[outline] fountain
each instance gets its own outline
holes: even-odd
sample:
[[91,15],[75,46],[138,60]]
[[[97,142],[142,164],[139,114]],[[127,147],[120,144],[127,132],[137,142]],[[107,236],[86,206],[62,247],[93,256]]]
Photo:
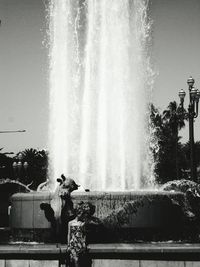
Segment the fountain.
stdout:
[[[14,194],[11,198],[10,224],[12,233],[12,241],[19,242],[20,246],[9,247],[8,252],[1,248],[0,254],[10,259],[23,258],[22,266],[40,266],[45,264],[34,260],[54,259],[59,260],[59,266],[95,266],[164,266],[156,262],[148,262],[144,260],[166,260],[179,259],[190,260],[188,264],[184,262],[180,266],[191,266],[191,261],[199,258],[200,248],[195,247],[196,254],[193,253],[193,246],[164,245],[161,241],[177,240],[198,241],[199,228],[197,226],[200,216],[199,211],[199,194],[196,198],[197,184],[182,183],[169,184],[162,190],[152,189],[154,184],[153,163],[149,147],[151,136],[148,123],[148,103],[150,99],[153,77],[150,65],[149,53],[151,22],[148,16],[148,0],[50,0],[48,9],[49,27],[50,94],[49,145],[50,156],[49,169],[49,183],[41,185],[36,192]],[[25,245],[20,242],[38,242],[36,246]],[[87,189],[71,193],[78,188],[77,184]],[[51,263],[47,261],[46,266],[58,266],[58,262]],[[75,179],[76,183],[65,177],[62,173]],[[92,262],[92,258],[108,260]],[[168,261],[166,266],[174,266],[173,262]],[[150,245],[144,245],[146,241],[151,241]],[[4,262],[2,266],[12,266]],[[56,187],[56,179],[60,185]],[[46,244],[54,241],[53,245]],[[78,208],[74,209],[75,204]]]
[[147,132],[147,121],[148,105],[151,88],[151,71],[148,54],[148,48],[150,36],[150,22],[147,15],[148,1],[69,1],[62,0],[51,2],[49,13],[50,13],[50,119],[49,129],[50,169],[49,175],[56,178],[62,173],[76,178],[77,182],[85,188],[102,191],[119,191],[139,189],[152,183],[150,167],[152,163],[149,158],[148,149],[149,134]]
[[[199,241],[200,202],[198,185],[189,181],[169,183],[162,190],[152,189],[154,184],[153,164],[149,148],[151,137],[148,127],[148,104],[150,97],[153,78],[149,56],[151,22],[148,16],[148,0],[50,0],[48,9],[49,29],[50,94],[49,145],[50,156],[49,169],[49,182],[39,186],[36,192],[14,194],[11,198],[10,223],[12,244],[0,246],[0,266],[74,266],[78,267],[95,266],[163,266],[167,260],[166,266],[176,266],[177,262],[171,260],[178,260],[178,266],[193,266],[195,260],[200,260],[200,249],[198,245],[184,244],[180,246],[180,241]],[[77,183],[86,189],[71,193],[78,188]],[[75,179],[76,183],[65,177],[62,173]],[[56,179],[59,175],[59,186],[56,186]]]
[[[181,193],[148,190],[153,187],[153,165],[149,149],[149,143],[151,139],[148,129],[148,104],[150,97],[152,82],[152,73],[150,65],[149,53],[151,22],[148,16],[148,0],[141,0],[96,0],[92,1],[76,0],[51,0],[49,8],[50,82],[50,109],[49,138],[50,162],[49,166],[50,187],[51,191],[17,194],[12,197],[11,224],[15,237],[30,240],[45,241],[49,240],[48,232],[52,224],[45,219],[44,212],[39,208],[42,202],[53,205],[55,214],[59,209],[60,201],[55,189],[56,179],[63,173],[67,176],[75,177],[76,182],[84,188],[89,188],[90,192],[80,192],[72,194],[72,199],[75,204],[81,201],[90,202],[96,206],[96,217],[107,222],[108,228],[116,228],[122,235],[114,236],[114,240],[122,240],[127,238],[127,230],[129,234],[129,242],[139,238],[161,240],[170,238],[182,228],[183,220],[180,204],[185,202],[185,195]],[[117,220],[117,226],[110,222],[112,217]],[[150,234],[160,232],[157,236]],[[164,236],[160,237],[164,228]]]

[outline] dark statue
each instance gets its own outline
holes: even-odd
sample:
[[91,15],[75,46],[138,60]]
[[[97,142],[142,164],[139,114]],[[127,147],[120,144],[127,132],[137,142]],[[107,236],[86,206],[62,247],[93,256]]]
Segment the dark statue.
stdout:
[[40,208],[45,211],[44,212],[46,219],[51,223],[52,233],[52,240],[54,241],[58,241],[63,243],[67,243],[68,225],[69,221],[73,220],[76,216],[75,210],[73,206],[73,203],[71,199],[71,192],[78,189],[79,186],[77,185],[73,179],[69,178],[66,178],[62,173],[61,178],[56,179],[59,184],[59,185],[50,204],[48,203],[41,203]]

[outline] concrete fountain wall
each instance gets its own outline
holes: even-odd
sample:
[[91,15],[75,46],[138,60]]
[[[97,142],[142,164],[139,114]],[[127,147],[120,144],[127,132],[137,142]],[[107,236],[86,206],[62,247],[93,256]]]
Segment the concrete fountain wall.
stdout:
[[14,238],[14,240],[19,241],[50,241],[50,229],[51,225],[46,219],[43,212],[40,208],[40,204],[43,202],[51,203],[52,195],[50,192],[44,192],[40,193],[36,192],[32,192],[30,193],[20,193],[14,194],[11,198],[10,222],[10,226],[12,230],[12,234]]
[[[113,227],[123,229],[135,229],[143,231],[149,229],[153,229],[153,231],[163,230],[171,232],[174,229],[178,229],[182,223],[182,218],[179,210],[172,204],[171,199],[180,202],[184,202],[184,194],[175,192],[141,191],[134,191],[130,192],[92,192],[72,193],[72,199],[75,205],[81,201],[87,202],[88,201],[95,205],[96,209],[95,216],[107,222],[110,229],[114,226],[109,224],[116,215],[119,219],[120,213],[122,217],[128,214],[127,219],[123,222],[123,218],[118,220],[121,224]],[[45,217],[44,213],[40,208],[40,203],[45,202],[50,203],[53,196],[50,192],[36,192],[32,193],[22,193],[14,194],[11,198],[11,204],[10,225],[17,240],[34,241],[50,241],[50,224]],[[131,203],[139,203],[141,204],[130,207]],[[128,202],[130,205],[126,206]]]

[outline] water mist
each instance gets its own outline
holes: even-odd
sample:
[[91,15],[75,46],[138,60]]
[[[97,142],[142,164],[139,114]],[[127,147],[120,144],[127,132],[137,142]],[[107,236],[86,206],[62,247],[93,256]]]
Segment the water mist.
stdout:
[[49,134],[50,165],[49,174],[53,182],[63,173],[72,177],[84,187],[94,190],[125,190],[138,189],[151,183],[150,159],[148,150],[149,134],[147,130],[147,121],[148,105],[151,86],[151,72],[148,54],[148,46],[150,38],[150,22],[147,15],[148,0],[51,0],[49,8],[50,64],[50,111]]

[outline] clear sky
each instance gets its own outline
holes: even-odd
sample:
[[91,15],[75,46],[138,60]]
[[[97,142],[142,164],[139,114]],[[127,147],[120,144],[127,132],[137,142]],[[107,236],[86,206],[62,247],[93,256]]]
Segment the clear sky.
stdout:
[[[46,17],[44,2],[41,0],[0,0],[0,17],[1,21],[0,34],[0,90],[1,94],[0,99],[0,131],[7,130],[11,130],[26,129],[26,133],[8,134],[0,134],[0,147],[4,147],[4,151],[12,151],[17,152],[25,148],[33,147],[36,148],[46,148],[48,123],[48,51],[43,43],[45,39]],[[153,20],[153,33],[152,60],[155,68],[158,73],[155,83],[153,95],[153,100],[156,106],[163,110],[171,100],[179,101],[178,96],[178,91],[182,88],[187,90],[186,80],[191,74],[196,80],[196,86],[200,88],[200,0],[150,0],[150,13]],[[200,140],[200,118],[197,118],[195,126],[195,135],[196,139]],[[188,127],[182,132],[183,140],[187,142],[188,134]]]
[[[197,88],[200,88],[200,0],[151,0],[151,7],[150,5],[152,19],[154,20],[153,29],[153,59],[158,75],[155,82],[154,95],[154,103],[162,109],[166,107],[170,101],[175,100],[179,103],[178,92],[182,87],[187,93],[185,101],[188,105],[188,96],[187,79],[191,74],[195,79]],[[195,136],[196,140],[200,140],[200,118],[197,118],[195,125]],[[181,134],[183,137],[183,141],[188,141],[188,125],[186,122],[186,128]]]

